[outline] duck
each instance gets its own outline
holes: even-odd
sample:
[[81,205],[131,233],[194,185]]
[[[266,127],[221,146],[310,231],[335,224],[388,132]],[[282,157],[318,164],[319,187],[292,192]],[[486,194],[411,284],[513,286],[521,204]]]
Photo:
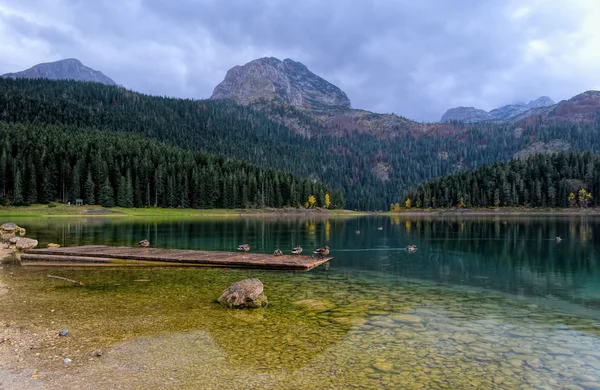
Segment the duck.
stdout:
[[276,249],[273,254],[275,256],[282,256],[283,254],[283,253],[280,249]]
[[361,231],[360,233],[360,230],[356,230],[355,233],[356,235],[360,235]]
[[250,250],[250,246],[247,244],[241,244],[237,246],[238,251],[248,252]]
[[383,230],[383,226],[382,228],[381,226],[376,229],[382,231]]
[[560,236],[559,236],[555,237],[555,239],[556,243],[560,243],[562,240]]
[[138,245],[141,247],[147,247],[151,244],[150,243],[147,239],[144,239],[140,241],[139,240]]
[[416,251],[417,247],[416,245],[408,245],[406,248],[407,251],[410,252],[414,252]]
[[329,255],[330,251],[330,249],[326,244],[325,246],[317,249],[312,253],[319,254],[321,258],[323,258]]
[[294,254],[298,255],[302,253],[303,249],[301,246],[297,246],[292,249],[292,254]]

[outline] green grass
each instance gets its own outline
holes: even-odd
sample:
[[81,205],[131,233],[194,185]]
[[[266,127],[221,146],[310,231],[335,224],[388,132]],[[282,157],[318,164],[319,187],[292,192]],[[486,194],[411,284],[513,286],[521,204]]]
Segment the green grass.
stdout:
[[265,208],[261,209],[189,209],[157,208],[122,208],[118,207],[108,208],[93,205],[79,206],[70,206],[63,204],[58,204],[54,207],[42,204],[37,204],[29,206],[0,206],[0,215],[4,217],[8,216],[19,217],[81,216],[122,217],[126,216],[179,217],[229,217],[252,216],[270,216],[307,215],[334,217],[353,217],[365,215],[367,213],[347,210],[312,210],[288,208],[284,209]]

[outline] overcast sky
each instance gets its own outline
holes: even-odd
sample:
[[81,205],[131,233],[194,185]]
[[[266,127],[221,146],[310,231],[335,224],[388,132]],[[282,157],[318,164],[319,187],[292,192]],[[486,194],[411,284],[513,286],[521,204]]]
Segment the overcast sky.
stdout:
[[363,0],[172,0],[0,0],[0,74],[23,70],[38,63],[76,57],[86,65],[101,71],[118,83],[134,90],[152,94],[206,99],[231,67],[265,56],[294,59],[307,65],[310,70],[338,86],[347,93],[354,107],[379,112],[391,112],[422,121],[437,121],[447,108],[462,105],[490,109],[513,102],[531,100],[545,94],[558,101],[590,89],[600,89],[600,1],[596,0]]

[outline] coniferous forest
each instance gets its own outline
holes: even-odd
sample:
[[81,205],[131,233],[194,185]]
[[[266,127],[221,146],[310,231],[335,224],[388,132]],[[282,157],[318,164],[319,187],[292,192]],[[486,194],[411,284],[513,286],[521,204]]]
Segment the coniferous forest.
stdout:
[[[164,207],[223,208],[301,206],[313,194],[316,206],[325,206],[325,197],[330,191],[326,186],[313,180],[300,179],[290,174],[259,167],[246,163],[183,150],[134,135],[103,132],[91,129],[76,129],[52,125],[10,124],[0,122],[0,199],[5,204],[9,201],[16,205],[51,202],[57,200],[65,202],[81,199],[87,204],[99,204],[105,206],[137,207],[154,206]],[[330,208],[344,208],[343,194],[339,191],[330,194]]]
[[[500,161],[506,161],[533,142],[559,140],[566,142],[575,150],[600,152],[600,118],[594,123],[569,122],[565,123],[531,123],[515,131],[515,123],[452,124],[448,131],[415,133],[400,130],[391,138],[381,139],[369,134],[354,134],[344,137],[332,135],[318,121],[312,120],[296,110],[289,110],[280,114],[298,119],[311,128],[311,136],[295,133],[282,122],[271,119],[265,112],[224,100],[200,100],[165,98],[145,95],[114,86],[83,82],[23,79],[0,79],[0,122],[29,129],[54,127],[57,138],[59,130],[85,138],[89,130],[114,134],[114,140],[126,134],[177,148],[178,152],[206,153],[260,170],[276,169],[330,189],[331,202],[338,206],[345,203],[347,209],[384,210],[392,203],[400,202],[407,191],[425,180]],[[137,167],[144,162],[134,158],[130,173],[135,205],[157,204],[161,205],[184,204],[196,205],[190,200],[176,202],[177,197],[165,194],[162,200],[153,189],[143,188]],[[305,193],[276,202],[276,190],[271,197],[265,182],[264,205],[303,205]],[[69,175],[51,184],[56,187],[53,196],[60,200],[74,197],[68,186]],[[165,176],[165,188],[187,181],[187,196],[191,196],[192,175]],[[72,160],[63,162],[59,171],[64,173],[89,169]],[[6,172],[5,196],[11,201],[14,191],[12,180],[17,172]],[[111,185],[116,195],[122,176],[127,183],[128,175],[126,167],[119,167],[119,176],[111,179]],[[230,201],[221,196],[210,202],[206,201],[199,207],[228,207]],[[95,187],[95,201],[99,202],[99,189],[104,178],[91,176]],[[225,191],[225,182],[236,180],[232,169],[232,178],[219,177],[221,191]],[[23,151],[13,148],[6,158],[24,156]],[[325,204],[324,195],[315,190],[316,205]],[[41,184],[37,183],[38,201],[48,201],[49,197],[40,193]],[[253,192],[248,197],[250,205],[263,204],[253,199],[257,194]],[[23,181],[25,166],[20,164],[19,180]],[[245,196],[238,195],[235,205],[244,204]],[[153,191],[155,200],[148,200],[148,193]],[[42,173],[37,170],[37,179],[44,181]],[[304,192],[294,184],[294,193]],[[243,191],[237,182],[235,191]],[[110,172],[112,162],[106,161]]]
[[572,153],[540,154],[521,160],[512,160],[506,163],[498,163],[484,166],[478,169],[438,178],[422,184],[407,193],[412,205],[425,208],[526,206],[527,207],[581,207],[596,206],[600,204],[600,199],[593,195],[600,195],[600,155],[587,152],[570,152]]

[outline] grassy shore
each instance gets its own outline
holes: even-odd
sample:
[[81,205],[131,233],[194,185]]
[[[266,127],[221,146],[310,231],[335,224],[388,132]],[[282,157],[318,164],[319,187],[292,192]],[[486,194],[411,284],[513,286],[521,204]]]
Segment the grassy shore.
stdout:
[[134,216],[145,217],[233,217],[256,216],[272,217],[296,216],[333,217],[354,217],[368,215],[368,213],[347,210],[301,209],[290,208],[280,209],[269,208],[259,209],[182,209],[160,208],[106,208],[99,206],[70,206],[62,204],[57,204],[53,207],[41,204],[27,206],[0,206],[0,216],[27,217],[75,216],[95,216],[118,217]]

